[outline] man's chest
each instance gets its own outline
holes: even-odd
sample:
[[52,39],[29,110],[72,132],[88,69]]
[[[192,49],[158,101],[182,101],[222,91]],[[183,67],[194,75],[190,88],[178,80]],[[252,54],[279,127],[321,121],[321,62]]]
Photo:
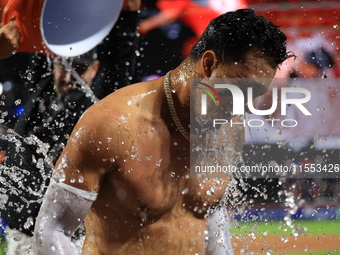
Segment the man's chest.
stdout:
[[176,135],[169,139],[158,139],[157,136],[152,139],[135,140],[119,161],[119,165],[118,169],[108,176],[108,185],[111,186],[112,194],[116,200],[134,214],[139,214],[142,216],[150,214],[155,215],[170,211],[175,207],[194,212],[198,210],[203,211],[210,205],[215,204],[221,198],[227,182],[217,182],[213,180],[192,178],[190,176],[190,144]]

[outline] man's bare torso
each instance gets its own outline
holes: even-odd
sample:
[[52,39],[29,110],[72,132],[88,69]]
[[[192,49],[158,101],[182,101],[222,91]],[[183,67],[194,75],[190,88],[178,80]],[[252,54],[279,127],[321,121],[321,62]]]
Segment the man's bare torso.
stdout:
[[102,128],[97,150],[105,150],[103,161],[111,161],[112,169],[105,171],[98,197],[86,219],[86,239],[84,247],[84,254],[170,254],[204,254],[204,234],[207,220],[204,216],[208,207],[217,203],[222,196],[227,183],[223,183],[214,194],[207,192],[214,181],[189,178],[190,144],[171,124],[172,120],[168,111],[162,112],[164,105],[164,92],[162,88],[162,79],[144,84],[132,85],[112,94],[88,110],[88,114],[102,112],[102,117],[96,117]]

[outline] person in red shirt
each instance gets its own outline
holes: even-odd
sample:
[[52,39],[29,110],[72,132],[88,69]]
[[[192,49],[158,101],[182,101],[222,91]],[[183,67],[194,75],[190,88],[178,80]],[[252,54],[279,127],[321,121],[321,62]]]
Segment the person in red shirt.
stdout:
[[219,13],[208,6],[198,4],[191,0],[176,0],[172,1],[164,0],[159,0],[156,4],[157,8],[161,11],[157,14],[140,22],[139,27],[139,32],[142,36],[146,34],[150,31],[154,29],[171,23],[177,20],[183,24],[191,29],[196,36],[188,39],[182,46],[183,54],[183,58],[188,55],[192,47],[198,40],[207,26],[210,21],[220,15]]

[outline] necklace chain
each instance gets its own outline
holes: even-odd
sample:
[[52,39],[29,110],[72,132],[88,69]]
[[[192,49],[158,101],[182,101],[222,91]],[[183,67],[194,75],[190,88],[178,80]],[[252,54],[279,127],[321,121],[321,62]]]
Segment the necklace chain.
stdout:
[[166,75],[163,82],[165,93],[167,100],[169,109],[173,120],[179,132],[189,141],[190,141],[190,134],[186,131],[181,122],[179,118],[175,109],[174,103],[170,86],[170,75],[171,71],[169,71]]

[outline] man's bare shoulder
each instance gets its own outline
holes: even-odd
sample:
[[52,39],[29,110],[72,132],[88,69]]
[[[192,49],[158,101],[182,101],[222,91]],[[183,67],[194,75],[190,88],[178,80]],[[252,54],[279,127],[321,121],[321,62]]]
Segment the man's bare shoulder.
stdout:
[[79,125],[84,125],[94,127],[102,126],[106,124],[112,126],[116,125],[120,126],[124,122],[135,119],[142,115],[148,114],[149,115],[159,115],[159,108],[162,98],[161,81],[154,81],[137,83],[120,89],[112,93],[89,108],[85,112],[78,122]]
[[97,108],[105,109],[110,108],[111,110],[118,109],[121,111],[127,111],[131,114],[138,113],[145,111],[150,111],[150,108],[152,108],[161,100],[162,92],[162,82],[160,79],[152,81],[138,83],[124,87],[112,93],[93,106]]
[[159,89],[162,81],[159,79],[151,81],[143,82],[142,82],[130,85],[122,88],[112,93],[102,100],[103,101],[109,100],[110,101],[116,101],[116,100],[125,102],[129,105],[131,105],[136,102],[141,100],[147,96],[157,92]]
[[[110,156],[109,154],[113,152],[116,154],[126,150],[122,150],[122,144],[128,144],[129,140],[134,139],[135,135],[139,132],[140,127],[146,127],[160,121],[159,114],[160,110],[162,90],[155,87],[153,83],[146,82],[128,86],[113,93],[88,108],[79,120],[73,131],[69,140],[72,148],[78,148],[79,151],[87,151],[96,155],[99,157],[106,158]],[[120,145],[118,150],[116,145]],[[104,149],[97,150],[102,147]]]

